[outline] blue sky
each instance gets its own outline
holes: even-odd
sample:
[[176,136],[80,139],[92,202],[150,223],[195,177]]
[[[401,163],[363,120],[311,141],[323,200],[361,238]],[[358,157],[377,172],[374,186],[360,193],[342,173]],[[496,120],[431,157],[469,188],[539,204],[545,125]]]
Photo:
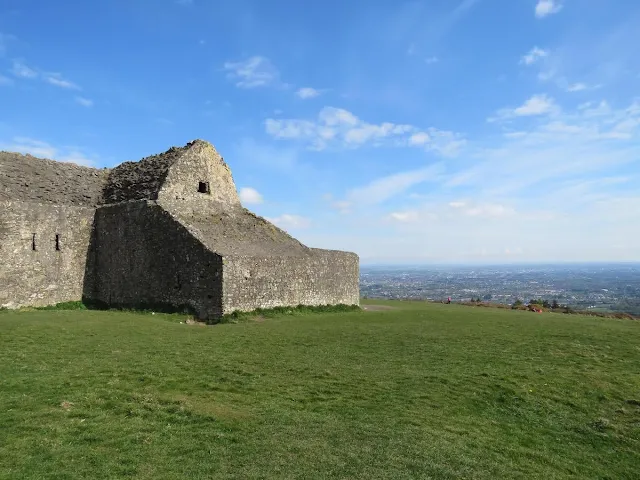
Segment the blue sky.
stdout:
[[244,205],[278,224],[310,246],[351,250],[360,254],[363,263],[510,263],[556,261],[640,261],[640,39],[640,3],[634,0],[562,0],[297,1],[130,0],[46,2],[42,0],[4,0],[0,5],[0,148],[101,167],[139,159],[200,137],[213,143],[230,165]]

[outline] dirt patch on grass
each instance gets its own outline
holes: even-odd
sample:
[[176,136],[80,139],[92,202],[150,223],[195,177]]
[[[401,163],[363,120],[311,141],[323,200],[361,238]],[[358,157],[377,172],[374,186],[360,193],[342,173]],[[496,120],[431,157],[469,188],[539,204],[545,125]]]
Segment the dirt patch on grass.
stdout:
[[362,305],[362,309],[366,311],[381,311],[394,310],[398,308],[394,307],[385,305]]

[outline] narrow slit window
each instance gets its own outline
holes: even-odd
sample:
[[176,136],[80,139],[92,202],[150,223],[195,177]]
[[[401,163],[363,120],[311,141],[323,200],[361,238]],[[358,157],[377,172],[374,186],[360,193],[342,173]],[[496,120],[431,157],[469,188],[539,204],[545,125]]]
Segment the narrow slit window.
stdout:
[[60,245],[60,236],[61,235],[57,234],[55,236],[55,247],[56,251],[60,251],[61,250]]
[[201,193],[205,194],[209,194],[210,192],[210,187],[209,182],[199,182],[198,192]]
[[36,241],[36,235],[34,232],[32,235],[32,251],[36,251],[37,250]]

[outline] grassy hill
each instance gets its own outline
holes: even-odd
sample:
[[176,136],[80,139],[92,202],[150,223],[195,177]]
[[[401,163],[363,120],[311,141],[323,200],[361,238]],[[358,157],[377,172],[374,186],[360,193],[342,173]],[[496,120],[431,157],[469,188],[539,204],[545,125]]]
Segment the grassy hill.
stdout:
[[640,467],[640,322],[408,302],[373,302],[388,308],[361,312],[290,315],[211,327],[181,324],[185,317],[96,311],[0,312],[0,478],[308,478],[402,478],[638,478]]

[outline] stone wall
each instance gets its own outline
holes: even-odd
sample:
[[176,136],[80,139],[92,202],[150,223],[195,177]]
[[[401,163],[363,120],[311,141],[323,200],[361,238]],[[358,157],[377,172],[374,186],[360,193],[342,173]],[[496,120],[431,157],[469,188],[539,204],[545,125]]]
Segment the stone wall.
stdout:
[[205,245],[214,252],[224,255],[257,256],[282,255],[307,255],[311,253],[310,249],[273,224],[241,207],[226,207],[218,203],[196,198],[188,201],[159,201],[158,203]]
[[184,153],[187,147],[179,148],[173,147],[164,153],[147,157],[135,162],[125,162],[112,169],[109,173],[107,183],[104,189],[104,203],[109,204],[126,201],[147,199],[156,200],[161,187],[169,171],[170,166]]
[[[68,301],[80,300],[82,296],[87,252],[89,247],[94,213],[94,209],[64,205],[41,204],[14,201],[0,203],[0,306],[10,308],[25,306],[43,306]],[[59,250],[56,250],[56,235],[58,235],[58,244]],[[32,249],[35,234],[35,250]]]
[[257,308],[271,308],[281,306],[343,304],[359,305],[359,260],[356,254],[338,251],[311,249],[312,254],[305,256],[272,256],[268,257],[230,256],[223,257],[223,301],[225,314],[238,310],[243,311],[251,311]]
[[154,202],[139,201],[101,207],[96,212],[94,234],[87,266],[87,281],[83,298],[117,307],[167,309],[186,306],[202,319],[214,319],[222,313],[221,296],[222,268],[221,257],[209,251],[181,225],[172,219],[170,215]]
[[40,204],[58,204],[82,206],[93,206],[101,202],[103,189],[106,182],[109,171],[105,169],[97,169],[79,166],[75,164],[58,162],[10,152],[0,152],[0,201],[19,201]]
[[[240,202],[230,169],[213,146],[207,142],[197,140],[181,147],[134,162],[126,162],[111,170],[99,170],[0,151],[0,306],[46,305],[82,299],[116,307],[171,309],[187,308],[203,319],[212,319],[231,311],[294,305],[359,304],[358,256],[352,253],[311,249],[266,220],[244,209]],[[36,250],[31,248],[35,233]]]
[[[200,140],[196,140],[180,150],[180,155],[170,167],[158,196],[158,200],[165,201],[186,200],[205,199],[212,203],[228,207],[240,206],[240,202],[230,169],[223,159],[211,144]],[[199,192],[200,183],[205,183],[208,191],[204,193]]]

